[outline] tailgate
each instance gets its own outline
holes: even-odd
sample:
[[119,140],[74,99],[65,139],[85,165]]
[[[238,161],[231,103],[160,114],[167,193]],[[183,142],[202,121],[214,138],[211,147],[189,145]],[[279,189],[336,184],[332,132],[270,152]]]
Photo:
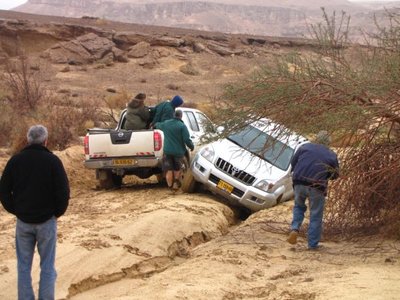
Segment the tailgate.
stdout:
[[141,156],[153,156],[156,154],[154,150],[154,130],[134,131],[119,130],[121,131],[112,130],[106,133],[103,131],[89,131],[89,158],[112,157]]

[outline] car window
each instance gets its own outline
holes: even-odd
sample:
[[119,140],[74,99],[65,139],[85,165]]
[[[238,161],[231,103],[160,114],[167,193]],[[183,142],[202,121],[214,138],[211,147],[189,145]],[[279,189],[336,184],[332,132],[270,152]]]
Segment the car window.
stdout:
[[287,170],[294,152],[294,150],[286,144],[278,140],[266,133],[254,127],[249,125],[242,130],[229,136],[228,139],[245,149],[263,158],[270,163],[275,166],[283,170]]
[[206,132],[214,132],[214,127],[212,123],[208,117],[202,113],[198,112],[196,112],[196,116],[201,129],[201,131]]
[[196,132],[200,131],[199,126],[196,120],[195,116],[193,112],[185,112],[186,115],[189,122],[188,122],[191,129]]

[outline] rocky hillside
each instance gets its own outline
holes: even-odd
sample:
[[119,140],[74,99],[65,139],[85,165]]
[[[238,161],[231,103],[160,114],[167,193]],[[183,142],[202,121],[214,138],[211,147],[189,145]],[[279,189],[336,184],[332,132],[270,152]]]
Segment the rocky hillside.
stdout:
[[352,15],[352,19],[357,28],[371,24],[371,13],[382,8],[382,4],[378,6],[356,4],[345,0],[328,1],[324,0],[302,1],[288,0],[284,1],[260,0],[240,1],[236,0],[170,1],[162,0],[152,1],[132,0],[106,1],[84,0],[30,0],[25,4],[18,7],[16,11],[51,15],[73,17],[91,16],[104,19],[150,25],[168,26],[231,33],[259,34],[274,36],[299,37],[305,36],[308,32],[306,24],[318,22],[321,17],[321,6],[331,11],[345,11]]
[[[113,46],[127,54],[135,45],[145,43],[152,46],[173,47],[182,52],[203,52],[212,53],[222,56],[240,55],[245,56],[249,55],[250,48],[268,46],[278,47],[283,46],[313,46],[312,40],[297,38],[285,38],[239,34],[227,34],[216,32],[154,26],[146,26],[128,23],[106,21],[91,17],[73,18],[57,17],[13,12],[0,10],[0,56],[7,57],[14,57],[17,53],[17,49],[24,49],[31,54],[37,52],[42,56],[48,56],[53,63],[66,63],[68,58],[76,56],[85,63],[90,63],[94,60],[101,59],[104,55],[97,57],[85,58],[84,52],[78,49],[82,43],[86,43],[85,48],[107,49],[108,54]],[[63,53],[66,59],[60,59],[61,54],[54,57],[48,53]],[[90,36],[90,42],[81,36]]]
[[312,41],[299,38],[285,38],[239,34],[229,34],[225,33],[107,21],[91,17],[71,18],[30,14],[0,10],[0,74],[4,63],[18,63],[18,56],[22,53],[29,57],[34,64],[34,70],[40,69],[46,86],[50,89],[67,96],[78,102],[93,98],[98,103],[105,97],[110,97],[110,90],[115,95],[134,94],[140,91],[145,91],[153,103],[170,96],[177,94],[183,95],[189,102],[200,103],[209,100],[214,100],[220,96],[225,84],[237,80],[241,76],[249,75],[277,55],[281,55],[290,51],[306,51],[315,45]]

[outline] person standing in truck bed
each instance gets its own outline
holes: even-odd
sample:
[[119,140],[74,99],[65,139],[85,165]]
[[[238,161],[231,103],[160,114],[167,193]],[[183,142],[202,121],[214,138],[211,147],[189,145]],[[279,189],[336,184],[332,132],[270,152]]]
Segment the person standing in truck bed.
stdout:
[[150,111],[148,107],[144,105],[144,101],[146,98],[146,94],[140,93],[135,96],[135,98],[130,101],[127,106],[126,120],[123,129],[130,130],[137,130],[146,129],[150,116]]
[[176,95],[170,100],[172,101],[166,101],[162,102],[156,106],[153,110],[153,116],[152,125],[154,126],[156,123],[165,121],[174,118],[174,113],[176,108],[180,106],[184,103],[184,101],[182,97],[178,95]]

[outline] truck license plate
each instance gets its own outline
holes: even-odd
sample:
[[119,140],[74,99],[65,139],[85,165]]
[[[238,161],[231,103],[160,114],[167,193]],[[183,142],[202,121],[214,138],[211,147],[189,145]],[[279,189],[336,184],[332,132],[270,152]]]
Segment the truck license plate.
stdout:
[[135,161],[134,159],[113,159],[113,165],[118,165],[116,166],[125,165],[132,165],[136,162]]
[[217,187],[229,193],[232,193],[234,187],[231,185],[222,180],[219,180],[218,185],[217,183]]

